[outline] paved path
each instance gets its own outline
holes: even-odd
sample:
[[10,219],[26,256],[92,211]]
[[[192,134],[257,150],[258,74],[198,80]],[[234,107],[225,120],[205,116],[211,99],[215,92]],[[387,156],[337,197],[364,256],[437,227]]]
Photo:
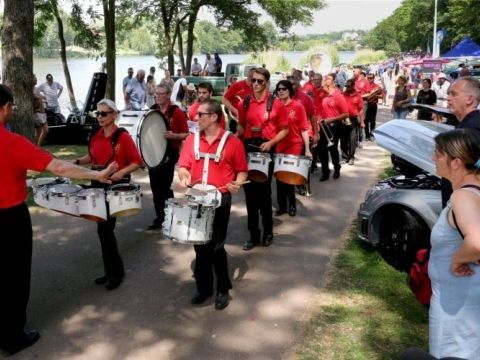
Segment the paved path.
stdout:
[[154,216],[146,173],[140,172],[135,179],[144,186],[143,210],[140,215],[119,220],[116,231],[126,268],[126,280],[118,290],[107,291],[93,283],[93,279],[103,273],[98,239],[93,223],[42,209],[33,210],[34,244],[32,291],[28,315],[28,327],[40,330],[43,337],[35,346],[18,354],[17,359],[79,360],[222,359],[271,359],[292,358],[291,349],[302,334],[303,324],[308,318],[311,301],[321,290],[329,260],[338,248],[344,231],[355,214],[368,186],[374,181],[384,154],[375,144],[368,142],[358,154],[355,166],[343,165],[340,179],[318,183],[318,173],[312,177],[313,197],[298,197],[297,215],[294,219],[286,215],[275,218],[274,243],[270,248],[259,247],[246,253],[241,246],[248,236],[243,193],[234,198],[228,236],[227,247],[234,288],[231,292],[231,303],[224,311],[215,311],[212,299],[203,306],[193,307],[189,302],[195,288],[192,272],[194,252],[192,247],[175,244],[156,233],[144,232]]

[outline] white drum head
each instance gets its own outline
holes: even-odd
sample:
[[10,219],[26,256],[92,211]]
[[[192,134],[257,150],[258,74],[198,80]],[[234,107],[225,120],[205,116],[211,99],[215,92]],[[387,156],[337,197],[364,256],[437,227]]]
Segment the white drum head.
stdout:
[[137,136],[140,123],[146,112],[144,111],[137,111],[125,110],[121,112],[117,118],[116,122],[119,127],[125,128],[138,148],[138,141]]
[[165,156],[167,145],[167,141],[164,136],[164,135],[167,130],[167,122],[163,115],[158,110],[151,110],[146,113],[141,122],[138,135],[139,144],[138,146],[143,160],[149,168],[153,168],[161,164]]

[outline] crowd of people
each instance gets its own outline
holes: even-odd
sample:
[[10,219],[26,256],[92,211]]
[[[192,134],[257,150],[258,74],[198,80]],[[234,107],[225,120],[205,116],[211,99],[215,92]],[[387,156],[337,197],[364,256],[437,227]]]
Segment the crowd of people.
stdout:
[[[169,73],[156,85],[153,66],[145,82],[146,71],[130,69],[122,82],[126,109],[138,111],[148,109],[160,112],[168,125],[164,137],[167,142],[166,161],[148,171],[156,216],[146,230],[160,231],[164,222],[166,201],[174,196],[172,189],[176,168],[180,184],[185,187],[200,183],[218,188],[221,194],[219,207],[215,209],[211,242],[194,246],[196,257],[194,272],[196,291],[191,300],[192,305],[202,304],[215,293],[214,307],[220,311],[229,305],[229,291],[232,287],[225,248],[232,196],[244,187],[249,236],[245,240],[242,250],[249,251],[260,245],[268,247],[274,243],[273,216],[297,216],[296,194],[311,196],[310,180],[320,162],[320,183],[330,179],[332,162],[334,181],[340,178],[342,164],[354,165],[356,152],[364,140],[373,140],[379,101],[390,106],[395,118],[405,118],[406,107],[412,100],[409,85],[410,77],[401,74],[396,77],[394,90],[383,78],[394,70],[388,66],[383,74],[357,66],[350,77],[339,67],[327,75],[311,71],[305,80],[302,71],[294,69],[276,84],[274,94],[270,92],[270,72],[264,67],[251,68],[245,80],[231,77],[222,99],[226,114],[218,101],[212,99],[213,85],[206,81],[195,87],[187,83],[184,75],[174,82]],[[0,89],[0,135],[5,171],[20,174],[12,179],[3,179],[0,205],[0,221],[7,234],[0,253],[10,255],[0,261],[3,291],[13,296],[3,297],[0,309],[0,347],[10,355],[38,341],[38,332],[24,332],[30,275],[32,232],[27,208],[24,203],[26,196],[25,178],[27,169],[45,171],[74,178],[91,178],[95,187],[129,180],[129,174],[141,166],[141,158],[128,134],[120,134],[113,148],[110,140],[119,129],[114,123],[119,113],[115,103],[105,99],[96,104],[100,129],[92,137],[87,154],[71,163],[57,160],[19,136],[9,133],[4,126],[13,118],[14,99],[9,89],[2,85]],[[458,356],[465,359],[475,359],[462,349],[478,350],[478,290],[471,290],[478,280],[474,265],[480,257],[477,223],[480,201],[476,190],[464,189],[468,185],[480,185],[477,175],[480,163],[477,134],[472,130],[456,130],[438,137],[434,159],[439,174],[452,182],[454,193],[438,222],[450,223],[450,229],[435,228],[432,234],[431,276],[434,291],[430,313],[430,348],[434,356]],[[480,113],[477,109],[480,98],[480,89],[477,79],[462,77],[445,89],[445,79],[440,73],[432,90],[430,79],[422,79],[417,101],[446,101],[460,123],[459,128],[480,129]],[[254,153],[262,153],[268,156],[289,155],[313,159],[306,184],[299,187],[277,180],[277,206],[274,212],[272,197],[273,161],[269,165],[265,181],[248,181],[248,157]],[[110,290],[117,288],[124,279],[123,262],[117,248],[114,231],[115,217],[98,224],[105,273],[94,281]],[[59,106],[51,99],[60,97],[62,87],[54,83],[51,75],[47,75],[47,84],[35,89],[36,113],[42,114],[43,96],[50,107]],[[460,345],[453,340],[456,336],[452,320],[468,324],[469,334]],[[21,219],[26,225],[21,244],[13,246],[17,235],[11,226],[13,217]],[[217,59],[208,57],[205,66],[197,72],[217,73],[219,69]],[[456,243],[446,249],[442,237],[451,236]],[[91,171],[77,165],[95,164]],[[458,286],[445,281],[448,277],[458,281]],[[442,300],[446,293],[451,294],[447,304]],[[453,224],[453,211],[461,218]],[[458,204],[469,204],[470,212]],[[458,235],[455,229],[462,229],[464,235]],[[447,182],[444,193],[449,197]],[[179,102],[180,91],[185,94]]]

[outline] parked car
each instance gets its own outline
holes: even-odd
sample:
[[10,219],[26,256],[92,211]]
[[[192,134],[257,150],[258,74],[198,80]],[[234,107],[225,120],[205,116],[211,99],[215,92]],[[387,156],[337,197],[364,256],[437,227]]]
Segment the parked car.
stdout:
[[431,229],[435,223],[442,208],[440,186],[440,179],[435,175],[435,166],[431,158],[435,147],[433,138],[439,133],[453,129],[453,126],[429,121],[405,120],[392,120],[377,128],[374,132],[377,144],[392,153],[392,159],[395,167],[400,174],[380,181],[368,190],[364,201],[360,206],[358,213],[358,234],[361,239],[378,247],[383,258],[397,270],[408,271],[418,249],[430,247],[429,241]]

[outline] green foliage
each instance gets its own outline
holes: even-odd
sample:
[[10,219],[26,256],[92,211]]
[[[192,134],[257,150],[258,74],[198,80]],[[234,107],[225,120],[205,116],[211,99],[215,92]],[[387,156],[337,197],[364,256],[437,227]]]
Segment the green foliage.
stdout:
[[280,52],[276,51],[268,51],[266,52],[255,53],[249,55],[244,59],[243,63],[250,63],[265,64],[267,69],[271,72],[287,72],[291,70],[291,66],[289,62]]
[[144,25],[139,28],[132,30],[124,39],[120,46],[124,53],[129,50],[133,53],[141,55],[151,55],[155,54],[157,44],[155,36],[152,29],[149,25]]
[[365,49],[357,52],[355,57],[353,61],[351,62],[354,64],[370,64],[382,61],[388,58],[386,54],[383,50],[374,51],[370,49]]

